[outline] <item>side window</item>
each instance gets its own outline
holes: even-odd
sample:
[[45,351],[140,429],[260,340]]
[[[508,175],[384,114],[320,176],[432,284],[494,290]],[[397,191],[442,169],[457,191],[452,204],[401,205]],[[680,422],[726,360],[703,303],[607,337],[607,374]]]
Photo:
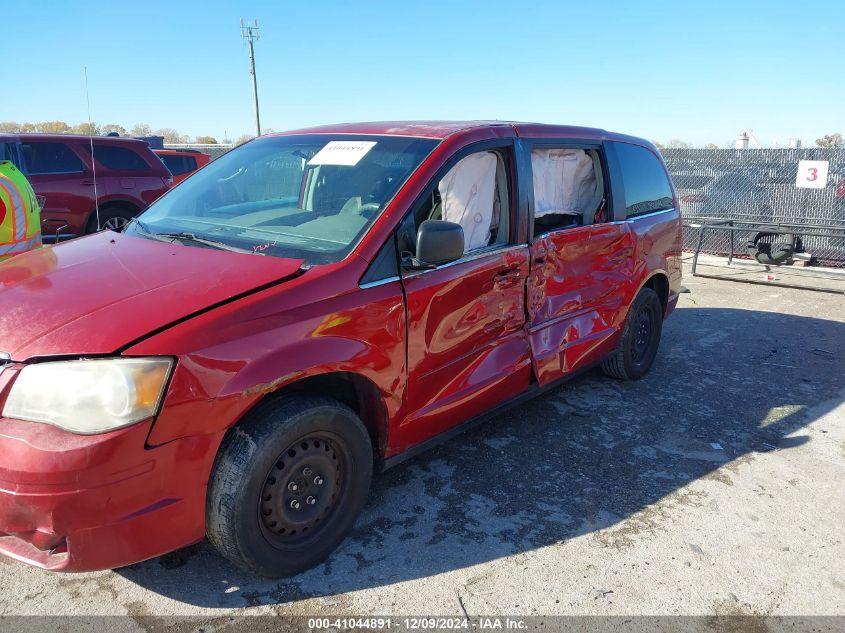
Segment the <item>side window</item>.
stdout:
[[[142,157],[130,148],[126,147],[101,144],[94,144],[94,157],[98,163],[111,170],[128,171],[145,171],[151,169]],[[91,150],[89,145],[85,145],[85,149],[89,154]]]
[[659,159],[649,150],[644,147],[623,143],[613,143],[621,170],[624,189],[625,204],[628,217],[673,208],[673,203],[671,188],[667,175]]
[[181,168],[181,162],[180,157],[176,156],[168,155],[162,155],[156,154],[158,157],[171,173],[171,174],[175,176],[182,173]]
[[237,200],[251,201],[268,200],[284,200],[285,204],[305,210],[310,210],[303,199],[303,180],[309,172],[306,156],[296,149],[287,149],[261,158],[261,159],[246,166],[244,176],[235,180],[238,195]]
[[607,221],[605,186],[600,156],[597,150],[588,150],[576,148],[534,148],[531,153],[534,199],[534,236],[541,235],[552,231]]
[[27,174],[75,173],[85,171],[85,166],[66,144],[54,142],[25,142],[20,145]]
[[196,159],[192,157],[177,155],[160,155],[159,157],[172,174],[175,176],[196,170]]
[[17,163],[17,159],[13,143],[4,142],[0,142],[0,161],[7,160]]
[[509,242],[510,199],[508,166],[504,149],[472,153],[460,159],[433,185],[425,203],[418,207],[414,215],[415,233],[425,220],[444,220],[460,224],[464,231],[465,253],[498,244],[505,244]]

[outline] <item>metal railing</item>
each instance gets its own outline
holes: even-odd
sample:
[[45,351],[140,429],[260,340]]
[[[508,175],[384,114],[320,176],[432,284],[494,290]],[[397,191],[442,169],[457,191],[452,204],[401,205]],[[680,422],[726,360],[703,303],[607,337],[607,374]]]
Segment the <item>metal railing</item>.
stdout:
[[[661,149],[678,191],[681,213],[687,224],[705,222],[709,227],[701,232],[688,231],[683,246],[688,250],[736,258],[749,258],[746,245],[761,228],[777,227],[797,237],[795,248],[812,265],[845,268],[845,147],[832,148],[778,149],[730,149],[718,150],[696,149]],[[800,188],[795,185],[800,160],[827,161],[828,171],[825,186],[820,188]],[[715,226],[731,226],[732,230],[715,230]],[[717,224],[722,220],[732,220],[733,224]]]
[[[810,270],[811,274],[804,276],[800,283],[792,283],[771,277],[764,282],[752,277],[728,276],[708,273],[703,274],[698,271],[699,261],[707,235],[724,235],[729,248],[726,253],[714,253],[718,255],[727,256],[727,266],[731,267],[737,252],[742,248],[737,245],[743,243],[745,250],[742,257],[757,260],[755,256],[756,244],[749,236],[757,236],[781,239],[779,246],[783,254],[791,253],[785,259],[791,262],[795,257],[803,259],[803,263],[808,264],[812,262],[812,258],[801,252],[803,240],[816,241],[824,239],[845,242],[845,225],[814,225],[787,223],[763,223],[745,220],[688,217],[684,219],[685,235],[695,241],[691,270],[692,275],[706,277],[772,285],[772,281],[777,281],[777,285],[812,290],[845,294],[845,289],[841,285],[833,286],[829,283],[822,285],[812,282],[821,279],[845,280],[842,271],[816,268],[802,270]],[[772,265],[760,261],[768,271],[772,269]],[[792,278],[803,269],[790,271]]]

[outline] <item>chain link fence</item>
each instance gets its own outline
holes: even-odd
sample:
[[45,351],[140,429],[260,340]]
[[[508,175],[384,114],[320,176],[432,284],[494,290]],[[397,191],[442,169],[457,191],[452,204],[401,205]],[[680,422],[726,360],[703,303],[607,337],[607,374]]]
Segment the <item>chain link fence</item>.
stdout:
[[[748,245],[757,239],[757,248],[776,249],[785,242],[791,242],[796,255],[810,265],[845,268],[845,147],[832,148],[774,149],[661,149],[676,186],[685,227],[684,248],[693,251],[700,245],[702,253],[747,259],[756,250]],[[821,188],[804,188],[795,186],[800,160],[827,161],[828,171],[825,186]],[[821,174],[808,175],[815,181]]]

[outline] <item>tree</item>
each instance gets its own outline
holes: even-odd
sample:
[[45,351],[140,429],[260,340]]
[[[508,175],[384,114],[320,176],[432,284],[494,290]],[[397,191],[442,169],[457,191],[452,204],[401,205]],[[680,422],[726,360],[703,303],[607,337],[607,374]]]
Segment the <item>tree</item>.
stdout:
[[196,136],[196,143],[201,144],[217,144],[218,142],[214,137],[210,136]]
[[839,147],[845,145],[845,139],[841,133],[833,133],[831,134],[827,134],[815,141],[816,145],[820,147]]
[[100,134],[99,127],[95,123],[91,123],[85,122],[86,123],[81,123],[73,127],[73,133],[82,135],[91,136],[96,136]]
[[151,136],[151,129],[149,125],[144,123],[140,123],[135,125],[130,129],[129,134],[132,136],[140,137],[143,136]]
[[712,143],[706,143],[708,144],[704,145],[704,149],[713,150],[719,149],[718,148],[718,146],[716,144]]
[[20,132],[21,128],[21,124],[14,122],[0,122],[0,133],[16,133]]
[[183,143],[183,138],[175,129],[169,128],[163,128],[153,132],[153,135],[163,137],[165,143],[173,144],[174,143]]
[[107,124],[102,126],[101,131],[103,135],[107,135],[110,133],[115,132],[121,136],[127,136],[127,131],[123,126],[116,124]]
[[235,141],[235,146],[238,146],[251,140],[256,137],[253,136],[255,135],[245,134],[241,136]]
[[692,147],[690,143],[677,139],[669,139],[667,146],[674,149],[688,149]]
[[71,132],[71,127],[66,123],[62,121],[50,121],[46,122],[42,122],[35,125],[36,130],[41,133],[62,134]]

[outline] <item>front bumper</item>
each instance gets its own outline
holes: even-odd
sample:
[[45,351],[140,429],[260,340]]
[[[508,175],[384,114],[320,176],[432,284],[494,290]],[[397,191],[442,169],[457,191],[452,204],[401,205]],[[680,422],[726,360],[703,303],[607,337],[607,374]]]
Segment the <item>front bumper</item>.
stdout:
[[199,541],[204,537],[206,485],[211,465],[222,435],[214,434],[182,438],[152,449],[144,447],[152,420],[109,433],[89,436],[76,435],[48,425],[0,418],[0,554],[46,569],[61,571],[88,571],[118,567],[150,558]]

